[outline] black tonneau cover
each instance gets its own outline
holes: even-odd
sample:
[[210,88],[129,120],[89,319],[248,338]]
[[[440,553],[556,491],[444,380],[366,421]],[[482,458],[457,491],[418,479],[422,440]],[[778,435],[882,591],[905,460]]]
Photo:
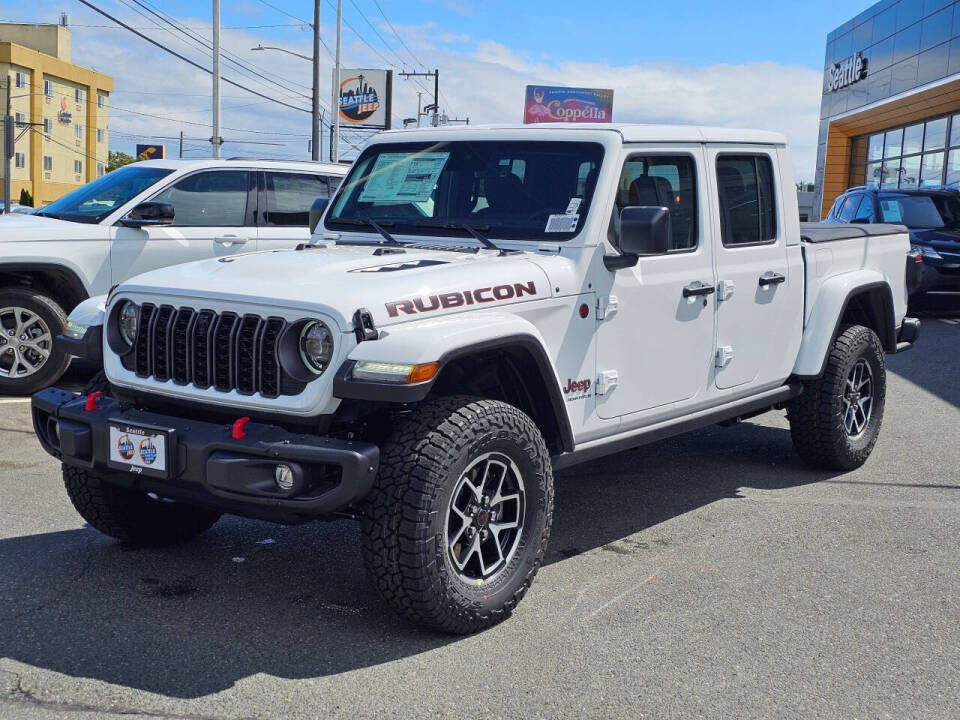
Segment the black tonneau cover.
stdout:
[[871,236],[879,236],[908,233],[908,228],[902,225],[890,224],[858,224],[836,223],[806,223],[800,222],[801,240],[811,243],[824,243]]

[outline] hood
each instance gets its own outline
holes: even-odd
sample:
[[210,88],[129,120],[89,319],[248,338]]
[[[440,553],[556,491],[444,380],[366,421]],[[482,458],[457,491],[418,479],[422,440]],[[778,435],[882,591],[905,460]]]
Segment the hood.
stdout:
[[329,245],[307,249],[254,253],[195,262],[144,273],[122,284],[118,290],[196,300],[223,300],[325,313],[336,318],[345,332],[352,328],[352,317],[359,307],[370,310],[378,327],[412,320],[431,318],[455,312],[550,297],[552,288],[544,270],[532,261],[534,253],[512,253],[501,257],[494,251],[465,252],[440,249],[395,248],[373,245]]
[[938,229],[924,229],[910,230],[911,240],[917,242],[950,252],[960,252],[960,228],[942,228]]
[[110,236],[108,228],[97,224],[77,223],[46,217],[28,214],[13,213],[0,216],[0,243],[16,242],[59,241],[66,239],[99,239]]

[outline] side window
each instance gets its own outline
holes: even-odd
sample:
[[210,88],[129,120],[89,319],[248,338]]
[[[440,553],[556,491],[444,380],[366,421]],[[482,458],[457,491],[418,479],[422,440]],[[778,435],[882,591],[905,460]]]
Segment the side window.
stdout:
[[171,203],[176,211],[173,226],[186,227],[212,227],[216,226],[237,227],[245,225],[248,197],[249,175],[247,171],[221,171],[201,172],[187,177],[154,197],[154,201]]
[[671,252],[695,249],[698,243],[696,172],[693,159],[687,155],[675,156],[635,156],[628,159],[624,164],[617,190],[614,225],[619,228],[619,214],[625,206],[646,206],[665,207],[670,211],[672,234]]
[[328,182],[323,176],[307,174],[266,172],[266,209],[263,215],[264,224],[274,226],[308,227],[309,223],[309,211],[314,201],[319,197],[328,197]]
[[853,219],[863,222],[871,223],[875,222],[873,203],[871,196],[863,196],[862,200],[855,214]]
[[720,155],[716,162],[721,220],[721,235],[724,246],[735,246],[773,242],[776,237],[776,225],[772,161],[765,155]]
[[843,203],[839,210],[838,218],[844,222],[850,222],[854,215],[861,197],[860,195],[856,194],[845,198]]

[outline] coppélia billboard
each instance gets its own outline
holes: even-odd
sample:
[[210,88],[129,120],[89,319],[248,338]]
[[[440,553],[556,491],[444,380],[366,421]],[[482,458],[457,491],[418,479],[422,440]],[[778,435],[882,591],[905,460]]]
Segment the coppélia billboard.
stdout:
[[339,110],[341,123],[359,127],[390,129],[392,84],[392,71],[372,69],[340,69]]
[[526,90],[524,124],[550,122],[612,122],[613,89],[605,89],[560,87],[527,85]]

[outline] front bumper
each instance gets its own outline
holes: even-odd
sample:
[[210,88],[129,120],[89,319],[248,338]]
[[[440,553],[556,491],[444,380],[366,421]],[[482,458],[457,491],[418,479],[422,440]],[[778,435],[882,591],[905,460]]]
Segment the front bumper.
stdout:
[[[233,440],[231,426],[190,420],[125,407],[110,397],[101,397],[94,410],[86,411],[84,396],[51,387],[32,396],[33,427],[44,449],[66,464],[87,469],[110,482],[155,493],[164,497],[242,516],[291,523],[347,511],[367,495],[375,479],[379,462],[379,448],[373,444],[289,432],[276,426],[252,423],[244,425],[245,437]],[[110,423],[159,429],[166,433],[168,449],[168,470],[162,478],[119,468],[109,460]],[[293,468],[295,487],[283,492],[273,481],[275,469],[280,462]]]

